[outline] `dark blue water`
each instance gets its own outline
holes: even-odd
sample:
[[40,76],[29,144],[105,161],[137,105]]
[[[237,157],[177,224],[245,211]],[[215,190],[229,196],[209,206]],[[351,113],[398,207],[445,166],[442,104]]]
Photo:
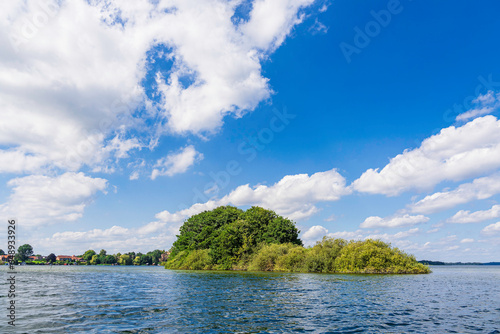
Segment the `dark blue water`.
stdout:
[[[18,268],[16,287],[17,320],[15,329],[7,325],[7,286],[5,278],[0,285],[1,310],[0,333],[270,333],[355,333],[359,332],[402,333],[500,333],[500,266],[432,267],[433,273],[428,275],[349,275],[293,274],[235,272],[195,272],[169,271],[160,267],[24,266]],[[1,275],[8,277],[5,266]]]

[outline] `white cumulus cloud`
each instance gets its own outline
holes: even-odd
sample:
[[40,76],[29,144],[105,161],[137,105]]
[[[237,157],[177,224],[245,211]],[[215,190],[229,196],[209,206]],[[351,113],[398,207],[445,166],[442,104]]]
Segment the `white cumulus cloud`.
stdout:
[[373,216],[366,218],[364,222],[359,226],[362,228],[374,228],[385,227],[394,228],[398,227],[415,225],[429,221],[429,218],[421,215],[412,216],[408,214],[398,215],[391,217],[382,218],[377,216]]
[[166,175],[167,176],[173,176],[173,175],[186,172],[188,168],[195,164],[203,159],[203,155],[195,150],[194,146],[190,145],[180,150],[179,152],[170,154],[163,158],[158,160],[154,167],[156,168],[152,170],[151,179],[155,180],[154,179],[158,176]]
[[476,223],[491,219],[500,217],[500,205],[494,205],[491,209],[473,212],[472,213],[468,210],[461,210],[447,220],[447,222],[452,223]]
[[485,94],[479,95],[476,99],[472,101],[474,105],[474,108],[457,116],[455,121],[463,121],[480,116],[491,113],[500,108],[500,93],[496,93],[492,91],[489,91]]
[[488,198],[499,193],[500,193],[500,173],[497,173],[490,176],[479,178],[472,181],[474,182],[462,184],[455,189],[450,191],[438,192],[427,196],[416,203],[410,205],[410,210],[415,213],[429,214],[445,210],[454,207],[458,205],[467,203],[474,200],[480,200]]
[[318,225],[310,227],[304,234],[303,232],[302,238],[307,241],[310,240],[315,240],[313,241],[319,240],[328,233],[328,231],[325,227]]
[[349,231],[343,231],[329,232],[325,227],[318,225],[310,227],[302,236],[306,245],[313,245],[317,241],[321,240],[325,236],[332,238],[340,238],[348,240],[357,240],[376,239],[388,242],[395,242],[400,245],[408,242],[406,238],[410,237],[419,233],[420,231],[417,227],[406,231],[402,231],[392,234],[385,233],[383,234],[374,234],[368,231],[363,230]]
[[[61,1],[12,0],[2,6],[0,17],[0,128],[0,172],[17,173],[42,173],[55,168],[65,171],[77,171],[84,165],[103,171],[112,171],[117,159],[127,159],[132,151],[145,147],[155,147],[161,134],[214,132],[220,127],[225,116],[240,117],[271,96],[272,90],[261,69],[261,61],[278,47],[302,19],[301,11],[314,0],[253,0],[248,21],[233,22],[233,17],[240,1],[209,0],[117,1],[87,1],[83,0]],[[150,87],[154,92],[154,102],[148,98],[143,86],[151,64],[157,61],[171,62],[173,66],[152,74],[158,80]]]
[[179,222],[187,218],[192,215],[224,205],[232,205],[239,206],[252,205],[259,206],[273,210],[279,214],[294,220],[306,219],[319,211],[315,204],[319,202],[331,201],[335,201],[350,193],[345,184],[345,180],[335,169],[328,171],[315,173],[310,176],[306,174],[288,175],[284,177],[278,182],[270,186],[260,185],[252,188],[249,184],[240,186],[235,189],[227,195],[220,199],[207,201],[206,203],[197,203],[186,209],[173,213],[166,211],[158,213],[156,217],[166,222]]
[[481,231],[483,234],[490,235],[496,234],[500,233],[500,222],[496,222],[498,223],[491,224],[487,226]]
[[107,187],[107,180],[100,178],[92,178],[81,173],[68,172],[56,177],[51,177],[39,175],[33,175],[11,180],[6,184],[14,190],[6,203],[0,205],[0,212],[3,217],[16,217],[26,226],[32,226],[55,222],[74,221],[82,216],[85,208],[92,200],[97,192],[104,192]]
[[[98,252],[101,249],[106,249],[108,253],[135,251],[147,252],[156,249],[164,250],[167,245],[172,244],[178,231],[176,228],[172,228],[161,222],[152,222],[140,227],[134,228],[127,228],[115,225],[106,229],[94,229],[86,231],[74,231],[56,232],[51,237],[39,240],[33,240],[32,243],[36,249],[45,249],[49,245],[57,244],[60,252],[65,252],[71,254],[80,254],[89,249],[93,249]],[[47,252],[52,250],[48,249]]]
[[444,129],[438,134],[424,140],[419,148],[412,150],[408,150],[391,159],[389,163],[382,170],[370,169],[363,173],[360,178],[353,182],[353,188],[360,192],[393,196],[412,189],[421,190],[427,190],[439,183],[446,180],[457,181],[476,176],[498,169],[500,165],[500,121],[493,116],[486,116],[476,119],[460,127],[452,126]]

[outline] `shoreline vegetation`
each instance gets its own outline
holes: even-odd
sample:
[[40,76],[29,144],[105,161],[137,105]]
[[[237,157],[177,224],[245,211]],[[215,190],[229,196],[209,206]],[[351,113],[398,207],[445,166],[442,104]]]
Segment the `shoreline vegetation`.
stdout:
[[467,266],[476,265],[480,266],[484,265],[489,266],[496,265],[500,265],[500,262],[484,262],[486,263],[480,262],[444,262],[440,261],[420,260],[422,261],[417,261],[419,262],[426,265],[439,266],[443,265],[444,266]]
[[58,255],[52,253],[47,256],[43,256],[39,254],[34,255],[33,246],[26,244],[19,247],[14,256],[7,256],[1,248],[0,251],[0,265],[5,265],[10,259],[14,265],[101,265],[105,266],[126,265],[132,265],[136,266],[147,265],[160,265],[164,266],[169,253],[163,250],[158,249],[146,253],[136,252],[109,254],[103,248],[98,254],[93,250],[88,250],[83,254],[78,256]]
[[210,211],[205,211],[186,220],[182,226],[165,265],[165,269],[196,270],[237,270],[260,271],[318,273],[371,274],[424,274],[432,272],[428,266],[417,261],[415,257],[379,240],[350,241],[325,237],[312,247],[304,247],[294,222],[276,214],[275,212],[258,207],[252,207],[246,211],[230,206],[222,206]]

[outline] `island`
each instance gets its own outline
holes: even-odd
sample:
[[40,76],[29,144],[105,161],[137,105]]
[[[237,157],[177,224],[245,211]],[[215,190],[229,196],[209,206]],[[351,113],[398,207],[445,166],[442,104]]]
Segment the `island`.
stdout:
[[423,274],[431,272],[428,266],[417,261],[414,257],[382,241],[369,239],[361,241],[325,237],[311,247],[304,247],[299,237],[300,232],[293,221],[283,217],[270,210],[255,206],[245,211],[232,206],[222,206],[210,211],[205,211],[187,219],[180,228],[178,236],[171,249],[164,268],[168,269],[195,270],[236,270],[261,271],[319,273],[374,274]]

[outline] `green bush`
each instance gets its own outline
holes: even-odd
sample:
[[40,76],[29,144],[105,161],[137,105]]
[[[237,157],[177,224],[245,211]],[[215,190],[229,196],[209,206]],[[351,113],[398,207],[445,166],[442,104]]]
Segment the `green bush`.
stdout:
[[212,268],[212,259],[209,253],[208,249],[204,250],[182,251],[173,258],[169,258],[164,267],[168,269],[199,270],[207,270]]
[[[275,265],[280,257],[287,255],[289,251],[294,246],[289,243],[287,244],[276,244],[264,245],[252,258],[248,266],[248,270],[255,271],[271,271],[275,270]],[[282,269],[287,269],[286,267]]]
[[204,270],[211,269],[211,265],[212,259],[209,253],[209,249],[203,250],[195,250],[189,253],[185,258],[181,269]]
[[276,259],[275,271],[292,272],[305,272],[309,271],[307,267],[306,262],[310,252],[310,250],[300,246],[296,246],[289,248],[287,253],[282,255]]

